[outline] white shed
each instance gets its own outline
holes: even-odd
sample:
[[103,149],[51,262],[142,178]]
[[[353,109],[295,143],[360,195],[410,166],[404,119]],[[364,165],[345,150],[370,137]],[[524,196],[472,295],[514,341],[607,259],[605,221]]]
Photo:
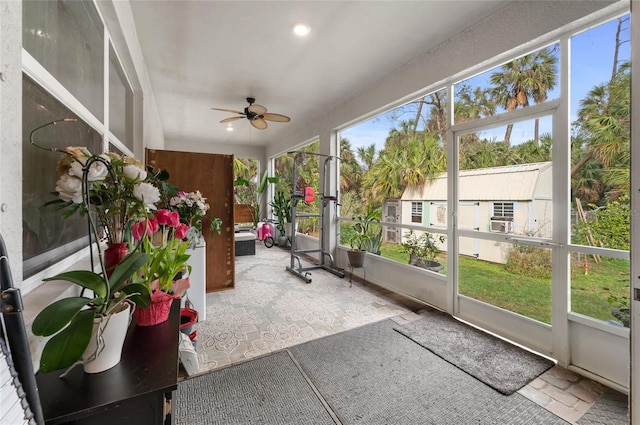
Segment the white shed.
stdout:
[[[458,213],[459,225],[461,229],[515,234],[550,238],[552,230],[552,169],[551,162],[536,163],[468,170],[459,172],[459,197],[460,205]],[[446,229],[447,223],[447,175],[444,173],[422,187],[407,187],[401,198],[401,222],[407,224],[419,224],[429,227]],[[490,242],[484,242],[467,238],[460,241],[460,253],[491,261],[504,263],[506,259],[506,250]]]

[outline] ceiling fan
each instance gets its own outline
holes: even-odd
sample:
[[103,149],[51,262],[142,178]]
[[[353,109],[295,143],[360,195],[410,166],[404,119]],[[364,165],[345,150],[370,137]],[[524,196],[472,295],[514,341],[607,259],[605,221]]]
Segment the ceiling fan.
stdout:
[[250,106],[244,108],[244,112],[234,110],[219,108],[211,108],[214,110],[222,111],[239,114],[240,116],[229,117],[220,121],[222,124],[244,118],[248,119],[253,127],[262,130],[267,128],[267,121],[280,122],[290,122],[290,117],[280,114],[272,113],[268,113],[266,107],[254,103],[256,99],[249,97],[246,99]]

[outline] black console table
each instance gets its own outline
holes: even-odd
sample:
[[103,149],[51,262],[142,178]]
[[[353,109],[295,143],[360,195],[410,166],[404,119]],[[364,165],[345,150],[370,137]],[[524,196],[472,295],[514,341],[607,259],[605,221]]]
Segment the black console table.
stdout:
[[85,374],[81,366],[75,366],[65,378],[58,378],[65,370],[36,375],[43,414],[47,425],[64,424],[103,424],[107,425],[120,424],[161,424],[170,423],[170,415],[166,415],[166,401],[171,399],[172,392],[177,388],[178,368],[178,354],[180,311],[180,302],[174,301],[168,321],[151,327],[139,327],[132,322],[127,334],[120,363],[107,371],[95,374]]

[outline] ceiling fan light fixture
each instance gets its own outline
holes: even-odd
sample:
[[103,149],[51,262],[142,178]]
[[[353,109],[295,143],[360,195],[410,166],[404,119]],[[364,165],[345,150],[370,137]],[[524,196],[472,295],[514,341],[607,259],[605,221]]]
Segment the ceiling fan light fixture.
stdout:
[[299,23],[294,25],[293,30],[293,31],[296,36],[303,37],[309,34],[310,30],[311,30],[309,26],[305,24]]
[[281,122],[290,122],[291,119],[287,116],[280,114],[272,113],[268,113],[266,107],[254,103],[255,99],[248,96],[247,101],[250,104],[244,108],[244,112],[225,108],[210,108],[214,110],[238,114],[235,116],[229,117],[221,120],[220,123],[227,123],[227,131],[231,132],[233,129],[230,123],[237,120],[244,119],[248,119],[252,126],[257,129],[262,130],[266,129],[268,125],[266,121]]

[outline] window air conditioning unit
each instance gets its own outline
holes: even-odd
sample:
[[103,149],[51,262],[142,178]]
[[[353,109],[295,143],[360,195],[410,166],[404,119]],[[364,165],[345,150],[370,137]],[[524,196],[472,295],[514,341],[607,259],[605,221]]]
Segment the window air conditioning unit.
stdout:
[[495,219],[491,219],[490,223],[491,227],[491,232],[506,233],[513,233],[513,220]]

